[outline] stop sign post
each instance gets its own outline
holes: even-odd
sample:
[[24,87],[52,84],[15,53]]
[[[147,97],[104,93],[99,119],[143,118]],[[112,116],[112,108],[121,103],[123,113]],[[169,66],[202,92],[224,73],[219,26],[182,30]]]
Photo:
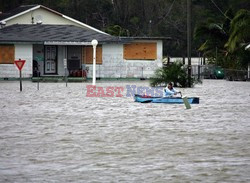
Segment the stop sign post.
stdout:
[[20,76],[20,91],[22,91],[22,69],[26,61],[24,60],[18,59],[20,60],[15,60],[15,64],[19,70]]

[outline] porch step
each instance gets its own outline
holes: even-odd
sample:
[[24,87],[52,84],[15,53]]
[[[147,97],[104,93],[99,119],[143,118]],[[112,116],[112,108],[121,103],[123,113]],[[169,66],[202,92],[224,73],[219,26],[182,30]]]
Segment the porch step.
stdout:
[[[65,82],[65,78],[63,77],[32,77],[32,82]],[[87,79],[82,77],[68,77],[67,80],[69,82],[83,82],[87,81]]]

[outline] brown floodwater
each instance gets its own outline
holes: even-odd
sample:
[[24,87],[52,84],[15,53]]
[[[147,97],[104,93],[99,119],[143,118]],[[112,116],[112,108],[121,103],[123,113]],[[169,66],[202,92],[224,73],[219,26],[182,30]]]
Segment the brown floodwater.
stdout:
[[[69,83],[67,88],[64,83],[40,83],[40,90],[37,90],[37,83],[23,82],[23,92],[19,92],[19,82],[0,82],[0,182],[150,182],[250,182],[250,82],[232,82],[221,80],[204,80],[203,84],[197,85],[193,88],[180,89],[184,95],[200,97],[200,104],[192,105],[192,109],[186,110],[183,104],[175,104],[135,103],[132,97],[86,97],[86,86],[92,83]],[[96,86],[107,88],[109,86],[125,88],[122,95],[126,95],[126,85],[149,86],[148,81],[118,81],[100,82]]]

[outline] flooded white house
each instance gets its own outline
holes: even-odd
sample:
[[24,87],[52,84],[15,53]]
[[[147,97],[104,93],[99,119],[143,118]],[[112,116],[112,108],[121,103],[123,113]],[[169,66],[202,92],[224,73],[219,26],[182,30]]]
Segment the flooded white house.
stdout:
[[41,5],[25,5],[11,11],[7,14],[0,14],[1,27],[0,32],[0,79],[16,78],[19,76],[18,71],[13,62],[19,59],[26,60],[23,70],[23,77],[30,78],[37,75],[46,76],[65,76],[64,61],[67,60],[67,74],[74,77],[86,75],[92,77],[93,53],[91,42],[94,39],[98,40],[97,53],[97,58],[96,76],[102,78],[139,78],[143,77],[147,78],[153,75],[154,71],[158,68],[162,66],[163,45],[162,38],[134,37],[115,37],[60,13]]

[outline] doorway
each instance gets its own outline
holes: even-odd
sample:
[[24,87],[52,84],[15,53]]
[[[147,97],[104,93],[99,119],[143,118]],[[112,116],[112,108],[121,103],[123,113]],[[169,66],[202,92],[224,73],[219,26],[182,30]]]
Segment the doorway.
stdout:
[[56,74],[57,72],[57,50],[56,46],[45,46],[45,66],[44,73],[47,74]]
[[82,75],[81,72],[81,46],[68,46],[67,55],[68,58],[67,59],[68,63],[67,61],[67,67],[69,72],[69,76],[72,77],[80,77]]

